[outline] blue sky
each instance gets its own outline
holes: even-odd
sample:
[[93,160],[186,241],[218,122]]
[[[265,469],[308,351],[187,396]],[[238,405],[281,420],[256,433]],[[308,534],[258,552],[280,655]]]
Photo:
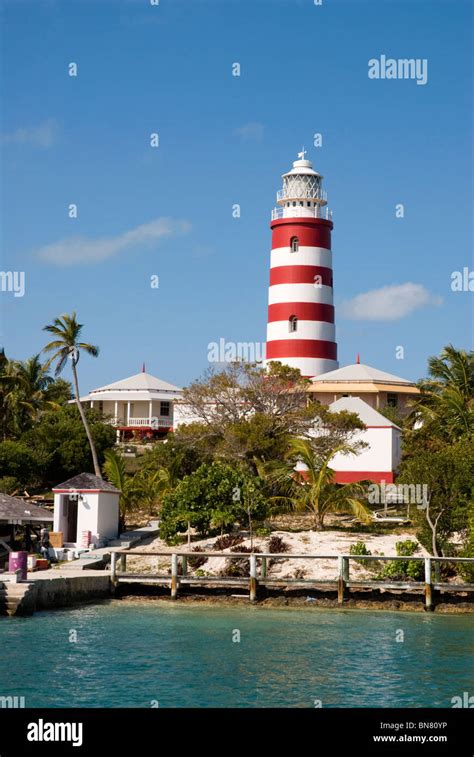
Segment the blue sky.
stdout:
[[[138,372],[145,360],[148,372],[182,386],[207,369],[208,344],[214,341],[261,342],[265,340],[270,236],[269,219],[281,178],[303,145],[324,179],[334,220],[333,245],[337,335],[340,365],[353,362],[358,351],[363,362],[414,380],[425,374],[426,359],[450,342],[468,348],[472,343],[472,293],[451,291],[451,272],[472,267],[472,175],[470,138],[472,126],[471,4],[468,0],[343,2],[335,0],[258,1],[160,0],[158,7],[145,0],[2,1],[2,58],[1,269],[26,272],[25,296],[0,292],[2,341],[8,356],[23,359],[39,351],[47,339],[40,329],[57,315],[77,309],[86,340],[101,346],[99,359],[84,357],[80,365],[82,391]],[[422,87],[413,80],[370,80],[367,61],[382,56],[428,60],[428,82]],[[150,148],[150,133],[159,133],[159,148]],[[78,218],[68,218],[69,204],[78,204]],[[70,62],[78,63],[78,77],[67,75]],[[323,147],[313,147],[313,134],[323,134]],[[394,306],[399,313],[397,320],[382,320]],[[396,204],[404,204],[405,218],[395,218]],[[241,76],[231,76],[234,62],[241,63]],[[231,216],[234,203],[241,205],[241,218]],[[149,286],[152,275],[159,275],[159,289]],[[396,359],[396,347],[404,347],[404,360]]]

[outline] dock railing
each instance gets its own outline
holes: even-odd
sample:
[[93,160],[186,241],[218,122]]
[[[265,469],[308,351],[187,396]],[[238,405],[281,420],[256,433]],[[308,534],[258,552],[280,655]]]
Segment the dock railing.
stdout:
[[[237,586],[248,587],[249,598],[253,603],[257,600],[260,587],[297,586],[316,589],[324,585],[337,591],[338,603],[342,604],[349,598],[351,589],[380,589],[424,592],[425,610],[432,610],[434,605],[434,592],[474,592],[474,583],[440,582],[440,567],[442,563],[461,563],[474,567],[474,558],[456,557],[364,555],[343,554],[339,555],[327,555],[283,553],[193,552],[188,551],[156,552],[117,549],[111,552],[111,580],[115,587],[122,583],[136,583],[170,585],[171,599],[176,599],[181,585]],[[420,580],[405,580],[401,581],[364,578],[354,581],[350,575],[350,561],[358,563],[362,561],[392,562],[399,561],[420,561],[424,563],[424,577]],[[278,577],[268,575],[269,560],[317,560],[334,561],[336,569],[333,578]],[[249,564],[248,576],[243,577],[216,575],[193,575],[188,572],[188,558],[222,559],[239,561],[246,560]],[[128,556],[139,557],[168,558],[170,562],[170,571],[166,574],[126,572]]]

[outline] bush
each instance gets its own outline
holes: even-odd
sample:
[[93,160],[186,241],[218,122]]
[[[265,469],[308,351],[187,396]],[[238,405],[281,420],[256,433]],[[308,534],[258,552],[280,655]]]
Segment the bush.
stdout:
[[[349,550],[349,554],[354,555],[372,555],[371,551],[367,548],[365,543],[362,541],[357,541],[356,543],[351,545]],[[359,565],[363,566],[366,570],[371,571],[378,570],[376,561],[356,560],[355,562]]]
[[[409,579],[416,580],[422,580],[424,573],[424,569],[423,562],[418,560],[398,560],[387,563],[379,574],[378,578],[382,579],[387,578],[394,580],[405,580]],[[408,540],[396,542],[396,551],[398,556],[412,556],[419,548],[419,544],[415,541],[408,539]]]
[[[249,577],[249,560],[242,558],[243,559],[227,561],[226,567],[222,570],[220,575],[230,577]],[[234,552],[239,552],[247,554],[255,553],[259,553],[262,551],[257,547],[252,548],[249,546],[242,546],[236,545],[229,551]]]
[[18,494],[16,495],[19,496],[23,493],[21,483],[16,477],[12,476],[4,476],[0,478],[0,492],[10,495]]
[[217,551],[221,551],[242,543],[245,539],[241,536],[236,534],[228,534],[218,538],[215,542],[213,548]]
[[[188,557],[188,564],[190,568],[196,569],[200,568],[207,560],[207,558],[202,556],[198,557]],[[196,546],[192,548],[192,552],[197,553],[204,551],[200,546]]]
[[275,536],[271,537],[268,543],[268,552],[276,554],[279,553],[283,553],[288,552],[290,548],[289,544],[284,541],[281,536]]
[[[349,554],[354,555],[370,555],[372,554],[370,550],[368,550],[364,542],[359,541],[350,546]],[[362,562],[364,561],[359,561]]]
[[418,550],[419,546],[418,542],[409,539],[402,541],[396,542],[396,549],[397,555],[402,556],[410,556],[414,554]]
[[267,505],[263,492],[263,485],[259,478],[238,470],[235,466],[216,461],[211,464],[203,464],[191,474],[184,477],[178,484],[172,493],[162,499],[160,534],[164,539],[178,532],[186,531],[188,522],[193,526],[202,537],[228,528],[236,522],[247,527],[249,523],[248,505],[250,506],[251,518],[261,522],[266,517]]

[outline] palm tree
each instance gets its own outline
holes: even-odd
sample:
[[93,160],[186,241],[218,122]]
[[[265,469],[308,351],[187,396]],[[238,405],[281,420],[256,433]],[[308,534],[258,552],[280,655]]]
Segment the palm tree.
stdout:
[[58,318],[54,319],[53,324],[47,325],[42,329],[52,334],[57,338],[45,346],[43,352],[54,352],[46,364],[47,369],[56,360],[55,376],[59,375],[65,367],[68,357],[71,361],[75,399],[90,446],[93,462],[95,475],[101,478],[101,472],[93,439],[80,398],[77,371],[77,363],[79,359],[81,350],[95,357],[99,355],[99,348],[79,340],[83,325],[77,322],[76,313],[74,312],[70,315],[64,314]]
[[0,377],[0,397],[1,417],[4,440],[11,436],[18,436],[23,429],[23,422],[25,418],[34,416],[34,407],[26,400],[27,384],[26,379],[21,374],[19,361],[6,360],[2,362]]
[[137,501],[147,506],[148,512],[151,516],[164,495],[171,490],[169,475],[167,469],[161,468],[154,471],[150,469],[142,469],[136,472],[132,481],[132,491]]
[[[370,522],[370,512],[360,499],[364,492],[363,485],[356,483],[339,486],[333,483],[334,472],[328,465],[337,452],[348,453],[353,449],[348,445],[340,445],[334,448],[322,458],[316,454],[310,440],[299,438],[291,438],[284,462],[274,461],[259,467],[263,475],[271,485],[275,486],[282,493],[269,499],[273,501],[288,504],[296,510],[308,510],[313,513],[315,529],[324,529],[324,520],[327,513],[352,511],[356,516],[365,522]],[[295,462],[303,463],[304,471],[295,470]]]
[[430,426],[439,435],[446,436],[453,441],[465,435],[472,435],[474,431],[474,353],[455,349],[452,345],[448,345],[442,351],[439,357],[430,357],[428,361],[429,378],[418,383],[422,394],[414,404],[411,419],[414,424],[421,422]]
[[126,513],[134,503],[134,495],[133,478],[127,475],[123,457],[113,449],[107,449],[104,454],[105,455],[104,472],[107,478],[115,487],[121,491],[120,500],[120,531],[123,532],[125,525],[125,517]]

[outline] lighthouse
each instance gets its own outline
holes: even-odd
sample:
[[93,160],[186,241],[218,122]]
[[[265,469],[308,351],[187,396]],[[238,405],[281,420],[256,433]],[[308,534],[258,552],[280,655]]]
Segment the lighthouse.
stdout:
[[327,196],[322,187],[322,177],[305,157],[304,149],[288,173],[283,174],[283,187],[277,193],[277,207],[272,211],[271,222],[272,237],[266,355],[266,362],[274,360],[299,369],[304,377],[313,377],[338,368],[333,297],[333,284],[331,238],[333,225],[327,203]]

